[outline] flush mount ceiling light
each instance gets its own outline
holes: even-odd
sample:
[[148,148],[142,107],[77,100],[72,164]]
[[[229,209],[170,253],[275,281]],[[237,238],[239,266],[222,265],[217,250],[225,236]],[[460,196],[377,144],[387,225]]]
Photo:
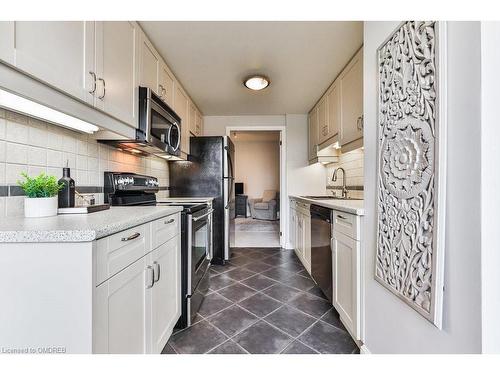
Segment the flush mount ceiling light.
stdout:
[[270,82],[270,80],[266,77],[262,75],[255,75],[249,77],[244,80],[244,84],[248,89],[256,91],[262,90],[269,86]]
[[0,89],[0,107],[33,117],[58,125],[91,134],[99,129],[98,127],[90,123],[81,120],[77,118],[33,101],[12,93],[6,90]]

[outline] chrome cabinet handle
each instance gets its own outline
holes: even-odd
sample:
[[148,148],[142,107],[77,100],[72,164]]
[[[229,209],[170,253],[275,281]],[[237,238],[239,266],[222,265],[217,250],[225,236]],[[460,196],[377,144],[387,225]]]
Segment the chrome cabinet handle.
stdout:
[[139,234],[141,233],[137,232],[127,237],[125,237],[121,238],[121,241],[129,241],[137,238],[141,235]]
[[103,86],[103,90],[102,95],[98,96],[98,98],[102,100],[105,97],[106,93],[106,87],[105,80],[101,78],[97,79],[102,82]]
[[159,281],[160,279],[160,264],[155,261],[154,263],[153,261],[153,279],[155,283]]
[[175,220],[176,219],[172,218],[163,222],[165,223],[163,224],[170,224],[174,222]]
[[92,76],[93,80],[93,86],[92,90],[89,91],[90,94],[94,94],[96,92],[97,86],[97,78],[95,73],[91,71],[89,71],[89,74]]
[[146,271],[146,289],[149,289],[153,287],[154,283],[154,271],[152,267],[151,266],[147,266]]
[[363,118],[364,116],[363,115],[357,118],[357,129],[359,130],[363,130]]

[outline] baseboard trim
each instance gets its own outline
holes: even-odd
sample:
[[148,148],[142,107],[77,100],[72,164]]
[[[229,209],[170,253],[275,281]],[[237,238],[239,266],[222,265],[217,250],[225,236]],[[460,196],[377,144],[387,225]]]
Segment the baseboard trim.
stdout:
[[363,344],[360,348],[360,354],[372,354],[370,350],[368,349],[366,345]]

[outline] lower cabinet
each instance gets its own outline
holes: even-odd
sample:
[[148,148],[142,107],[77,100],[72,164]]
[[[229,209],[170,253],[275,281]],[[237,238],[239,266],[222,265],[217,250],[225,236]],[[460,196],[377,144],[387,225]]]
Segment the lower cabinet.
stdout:
[[[338,312],[343,323],[352,336],[357,340],[361,340],[361,278],[360,241],[356,240],[336,229],[334,221],[331,246],[332,252],[333,304]],[[343,218],[347,215],[343,213]]]
[[181,313],[181,292],[180,235],[176,235],[96,287],[94,299],[94,331],[93,353],[102,353],[133,354],[140,353],[160,353],[168,340]]
[[310,205],[299,201],[291,200],[291,221],[292,225],[291,230],[292,245],[294,248],[295,252],[309,273],[311,272],[311,222],[309,208],[310,210]]
[[180,260],[180,245],[179,238],[175,237],[152,252],[150,258],[153,269],[154,277],[154,286],[148,289],[151,310],[149,318],[150,324],[150,337],[151,353],[161,353],[170,336],[177,321],[181,314],[181,298],[180,271],[181,267]]
[[133,354],[147,352],[146,339],[147,335],[145,321],[147,320],[145,307],[148,293],[146,287],[146,272],[147,262],[145,256],[123,270],[96,288],[94,322],[94,353]]

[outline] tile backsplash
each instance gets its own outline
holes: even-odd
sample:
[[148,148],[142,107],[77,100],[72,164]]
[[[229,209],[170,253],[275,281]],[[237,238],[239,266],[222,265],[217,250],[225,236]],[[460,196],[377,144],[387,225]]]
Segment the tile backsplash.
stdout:
[[342,174],[340,173],[336,182],[331,181],[335,169],[341,167],[345,170],[346,185],[349,191],[350,196],[357,198],[363,198],[364,170],[364,152],[363,147],[340,155],[338,163],[327,164],[327,179],[326,183],[327,189],[340,194],[340,190],[335,189],[342,185]]
[[[16,185],[21,172],[26,172],[31,176],[38,175],[41,171],[58,178],[62,177],[62,168],[67,165],[71,168],[71,176],[75,181],[78,192],[79,186],[85,192],[91,187],[103,187],[103,171],[122,171],[140,173],[157,177],[161,186],[168,186],[169,173],[167,162],[157,157],[145,157],[135,156],[96,142],[90,135],[73,131],[35,119],[9,111],[0,108],[0,191],[4,191],[6,186]],[[18,216],[24,214],[24,196],[2,196],[0,200],[0,216]],[[97,204],[103,202],[103,193],[95,194]],[[163,190],[158,193],[159,197],[168,196],[168,191]]]

